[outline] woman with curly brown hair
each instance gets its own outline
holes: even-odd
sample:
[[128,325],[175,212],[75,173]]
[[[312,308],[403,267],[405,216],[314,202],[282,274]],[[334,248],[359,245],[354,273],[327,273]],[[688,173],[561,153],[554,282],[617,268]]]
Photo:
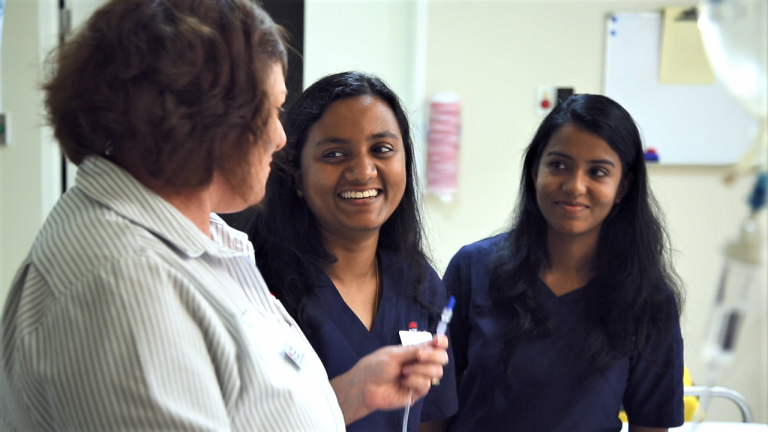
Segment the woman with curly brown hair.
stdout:
[[446,338],[436,338],[430,345],[413,348],[385,347],[361,359],[350,371],[331,380],[298,326],[278,301],[271,296],[253,260],[253,248],[245,235],[228,227],[215,213],[237,212],[262,200],[273,153],[285,145],[285,134],[277,116],[285,99],[285,51],[280,30],[254,1],[245,0],[112,0],[96,12],[81,30],[54,55],[51,75],[44,88],[49,120],[66,156],[79,167],[75,186],[55,205],[14,281],[3,312],[0,384],[0,430],[337,430],[375,410],[404,407],[411,391],[416,398],[424,396],[448,359]]

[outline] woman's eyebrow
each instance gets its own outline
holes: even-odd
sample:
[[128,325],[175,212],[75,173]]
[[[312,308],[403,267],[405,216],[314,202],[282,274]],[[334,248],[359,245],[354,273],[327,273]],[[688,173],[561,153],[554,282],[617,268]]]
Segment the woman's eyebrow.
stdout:
[[597,159],[595,160],[589,160],[586,162],[593,164],[609,165],[615,168],[616,166],[612,161],[605,159]]
[[[338,137],[331,136],[322,139],[315,143],[315,147],[320,146],[326,144],[334,144],[347,145],[351,143],[349,139]],[[385,138],[400,139],[398,135],[388,131],[371,134],[368,138],[369,141],[373,141]]]
[[373,141],[385,138],[399,139],[399,136],[391,132],[387,131],[383,131],[383,132],[376,133],[371,135],[368,139],[369,141]]
[[[588,160],[587,163],[594,164],[610,165],[615,168],[616,166],[613,162],[607,159],[594,159],[592,160]],[[555,151],[551,151],[546,154],[546,156],[556,156],[564,158],[564,159],[573,160],[575,159],[571,156],[560,152]]]
[[328,137],[320,140],[315,144],[315,148],[316,147],[326,144],[339,144],[346,145],[350,143],[351,142],[347,139],[339,137]]

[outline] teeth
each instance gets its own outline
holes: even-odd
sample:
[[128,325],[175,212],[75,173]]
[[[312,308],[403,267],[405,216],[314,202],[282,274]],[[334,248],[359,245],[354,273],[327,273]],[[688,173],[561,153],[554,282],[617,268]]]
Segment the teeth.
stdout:
[[374,189],[363,191],[364,192],[346,191],[340,193],[340,196],[345,199],[359,199],[378,196],[378,190]]

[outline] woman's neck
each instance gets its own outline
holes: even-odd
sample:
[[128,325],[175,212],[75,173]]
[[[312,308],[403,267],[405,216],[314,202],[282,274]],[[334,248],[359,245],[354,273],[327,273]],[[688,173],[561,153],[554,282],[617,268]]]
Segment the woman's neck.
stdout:
[[169,203],[185,216],[204,234],[210,238],[210,214],[214,209],[214,198],[220,194],[212,184],[200,189],[187,189],[171,187],[166,185],[152,177],[135,155],[124,153],[115,156],[115,162],[141,183]]
[[374,265],[375,255],[378,244],[378,232],[373,235],[351,239],[334,234],[323,230],[322,233],[324,248],[338,259],[323,270],[334,280],[358,280],[370,276],[370,271],[375,270]]
[[373,261],[376,255],[376,249],[379,243],[379,233],[377,232],[366,235],[358,236],[349,236],[332,232],[320,228],[320,234],[322,238],[325,249],[336,257],[337,261],[324,269],[329,276],[336,275],[341,279],[363,275],[373,266]]
[[336,235],[326,231],[322,231],[324,247],[337,258],[336,262],[327,266],[324,270],[333,282],[340,295],[348,306],[357,316],[366,328],[370,330],[377,313],[380,295],[380,271],[376,258],[376,252],[378,244],[378,232],[367,236],[358,236],[352,239]]
[[548,261],[541,271],[541,276],[544,281],[557,296],[562,295],[577,289],[585,285],[593,275],[594,258],[596,254],[599,231],[593,235],[571,236],[555,233],[550,230],[547,236],[547,249]]

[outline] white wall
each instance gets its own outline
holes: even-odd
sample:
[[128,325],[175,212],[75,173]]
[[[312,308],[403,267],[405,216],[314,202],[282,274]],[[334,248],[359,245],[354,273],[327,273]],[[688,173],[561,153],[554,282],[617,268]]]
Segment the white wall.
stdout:
[[412,7],[413,2],[405,0],[377,1],[306,0],[305,17],[305,57],[304,78],[305,88],[322,76],[332,73],[350,70],[359,70],[377,73],[382,78],[401,96],[410,93],[412,86],[411,73],[411,49],[413,30],[411,25]]
[[[426,38],[427,0],[306,0],[305,7],[304,61],[304,89],[325,75],[342,71],[357,70],[374,73],[384,80],[403,100],[404,108],[409,112],[412,125],[414,142],[419,143],[423,141],[424,130],[422,126],[426,61]],[[425,158],[422,145],[417,145],[417,168],[420,173]]]
[[11,145],[0,148],[0,258],[0,302],[4,302],[5,296],[15,272],[26,255],[45,217],[60,193],[60,154],[49,128],[41,127],[45,121],[43,114],[42,95],[39,88],[42,77],[42,62],[49,49],[55,46],[58,29],[58,2],[54,0],[6,0],[2,47],[2,92],[3,110],[11,115]]
[[[459,189],[452,203],[444,203],[431,196],[426,197],[428,237],[438,271],[443,271],[451,257],[462,246],[506,229],[519,184],[521,156],[541,119],[534,111],[535,88],[541,85],[571,86],[581,93],[600,93],[602,89],[605,19],[609,12],[653,11],[670,4],[694,4],[690,0],[642,1],[604,0],[594,1],[430,0],[425,19],[414,19],[414,9],[408,10],[403,1],[334,0],[308,0],[306,9],[305,74],[307,84],[327,72],[358,68],[382,75],[419,116],[425,100],[442,90],[455,91],[462,99],[462,137],[459,164]],[[722,183],[723,168],[654,166],[650,169],[652,186],[664,209],[674,247],[676,267],[689,291],[683,322],[687,363],[695,380],[703,381],[705,373],[698,356],[722,261],[719,253],[725,241],[735,234],[738,222],[746,212],[744,200],[750,185],[745,180],[728,189]],[[762,279],[739,344],[737,363],[727,370],[719,384],[735,388],[747,398],[760,422],[768,422],[768,330],[766,281]],[[706,419],[739,421],[738,411],[728,401],[714,400]],[[413,71],[423,59],[410,57],[416,44],[426,50],[426,78],[422,83]],[[426,25],[426,40],[415,44],[407,35],[419,35],[419,29],[404,24],[418,22]]]

